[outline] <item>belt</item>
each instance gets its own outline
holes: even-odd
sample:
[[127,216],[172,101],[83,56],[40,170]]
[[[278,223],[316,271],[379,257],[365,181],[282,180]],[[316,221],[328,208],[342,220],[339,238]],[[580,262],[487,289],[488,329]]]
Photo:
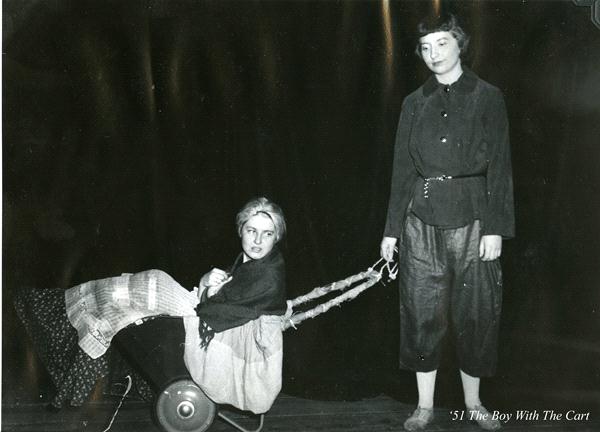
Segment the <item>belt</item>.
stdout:
[[424,181],[423,191],[424,189],[424,198],[429,198],[429,186],[430,182],[435,181],[443,182],[447,180],[459,179],[470,178],[475,178],[480,177],[484,178],[487,176],[483,173],[476,174],[456,175],[451,176],[449,175],[444,175],[432,177],[425,177],[421,176]]

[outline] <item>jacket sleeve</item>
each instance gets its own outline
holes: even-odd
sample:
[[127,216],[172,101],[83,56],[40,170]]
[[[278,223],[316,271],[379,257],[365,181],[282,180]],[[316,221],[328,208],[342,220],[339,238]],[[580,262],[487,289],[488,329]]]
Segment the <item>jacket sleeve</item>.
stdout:
[[412,191],[417,175],[415,167],[409,152],[408,145],[411,132],[414,115],[414,104],[407,98],[403,103],[395,139],[392,175],[386,223],[383,236],[399,238],[401,233],[403,222],[408,204],[412,195]]
[[515,233],[513,186],[511,158],[509,139],[509,127],[504,99],[499,89],[494,89],[484,115],[485,134],[488,146],[487,191],[487,205],[483,217],[483,235],[500,235],[506,238],[513,238]]

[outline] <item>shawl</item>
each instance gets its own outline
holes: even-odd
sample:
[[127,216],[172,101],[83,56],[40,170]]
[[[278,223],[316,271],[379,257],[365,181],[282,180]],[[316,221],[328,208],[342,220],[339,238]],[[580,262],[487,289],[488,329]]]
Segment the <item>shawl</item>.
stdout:
[[262,315],[284,315],[287,309],[285,287],[285,268],[283,256],[278,248],[274,247],[272,251],[262,259],[243,262],[243,254],[239,255],[230,270],[233,277],[231,281],[226,284],[213,296],[200,303],[196,308],[196,312],[200,319],[199,331],[203,346],[206,347],[214,335],[216,333],[242,325],[258,318]]

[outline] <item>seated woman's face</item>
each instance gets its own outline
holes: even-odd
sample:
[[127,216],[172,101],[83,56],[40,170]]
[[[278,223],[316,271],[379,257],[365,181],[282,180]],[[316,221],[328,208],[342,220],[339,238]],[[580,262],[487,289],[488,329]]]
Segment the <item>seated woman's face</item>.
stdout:
[[262,213],[258,213],[250,218],[243,226],[241,236],[242,247],[244,255],[244,262],[251,260],[257,260],[266,256],[272,249],[275,243],[275,227],[273,222],[270,217]]

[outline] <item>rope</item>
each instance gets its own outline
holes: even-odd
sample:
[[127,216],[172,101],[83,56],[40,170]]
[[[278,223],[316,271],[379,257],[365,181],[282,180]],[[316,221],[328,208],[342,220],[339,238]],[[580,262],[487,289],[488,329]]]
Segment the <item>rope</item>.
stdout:
[[368,270],[351,276],[339,281],[337,281],[327,285],[315,288],[308,293],[287,302],[293,307],[303,304],[323,296],[333,291],[338,291],[343,290],[356,283],[369,277],[369,275],[375,270]]
[[125,376],[127,377],[128,381],[127,387],[112,417],[108,426],[103,432],[105,432],[109,431],[117,415],[119,410],[121,407],[126,396],[130,390],[132,386],[132,379],[130,375]]
[[[286,330],[291,327],[297,330],[296,326],[307,319],[311,319],[321,314],[326,312],[334,306],[339,306],[344,302],[351,300],[355,298],[364,291],[374,285],[381,280],[384,270],[387,271],[390,280],[395,279],[398,272],[398,265],[387,261],[381,267],[379,271],[375,269],[384,261],[382,257],[372,266],[368,270],[324,286],[315,288],[307,294],[298,297],[292,300],[287,301],[288,308],[286,314],[283,318],[282,326],[282,330]],[[361,281],[363,282],[346,292],[305,312],[297,313],[293,312],[293,307],[321,297],[331,292],[343,290]]]
[[356,298],[359,294],[377,283],[381,278],[381,274],[377,272],[372,272],[368,280],[346,292],[338,296],[307,311],[295,314],[291,313],[291,309],[288,309],[288,313],[284,319],[282,330],[285,330],[291,327],[297,330],[296,326],[307,319],[311,319],[321,314],[326,312],[334,306],[338,306],[342,303]]

